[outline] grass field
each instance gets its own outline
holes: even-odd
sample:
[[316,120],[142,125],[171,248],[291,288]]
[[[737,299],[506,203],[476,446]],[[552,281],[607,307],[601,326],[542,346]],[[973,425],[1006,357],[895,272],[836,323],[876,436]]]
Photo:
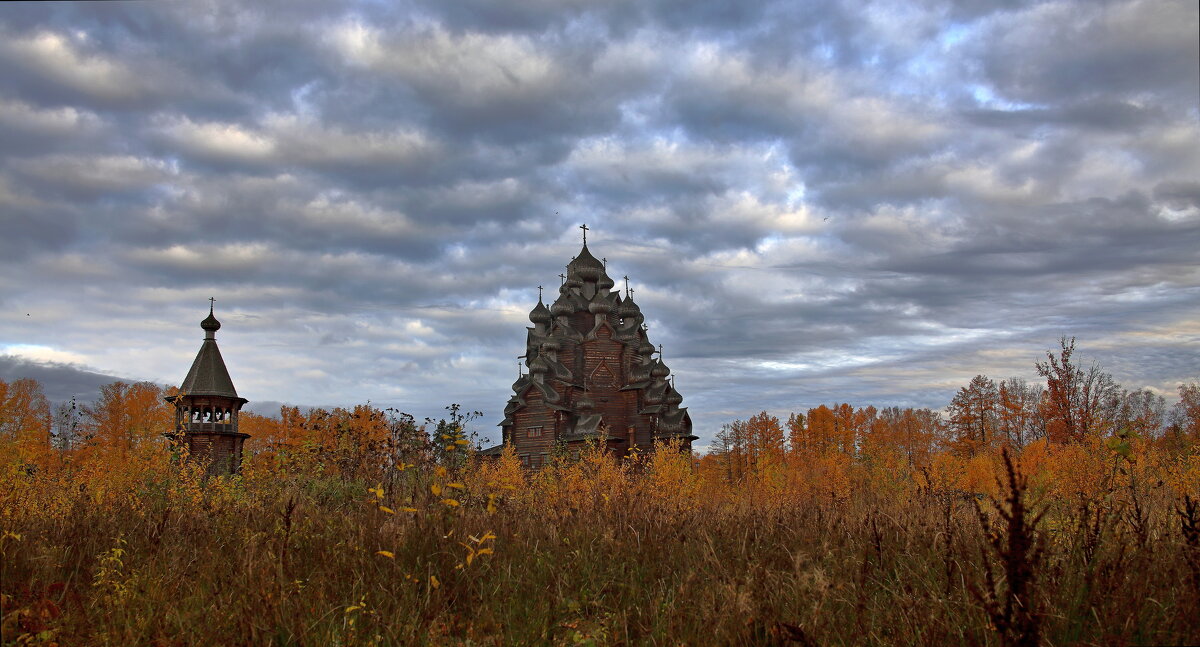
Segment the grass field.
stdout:
[[920,484],[886,488],[855,478],[841,491],[766,476],[732,484],[707,474],[687,456],[667,451],[639,460],[618,461],[593,453],[524,475],[511,456],[493,465],[458,460],[458,468],[401,464],[378,483],[252,461],[240,478],[204,480],[163,452],[145,452],[136,468],[8,472],[1,488],[3,644],[116,645],[658,644],[663,645],[828,644],[1182,644],[1200,642],[1200,511],[1193,500],[1153,481],[1116,480],[1087,496],[1069,496],[999,459],[992,497]]

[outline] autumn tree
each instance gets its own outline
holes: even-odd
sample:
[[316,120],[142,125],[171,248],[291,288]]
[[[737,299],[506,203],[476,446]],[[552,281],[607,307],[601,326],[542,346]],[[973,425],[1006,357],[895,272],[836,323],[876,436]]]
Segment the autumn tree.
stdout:
[[127,383],[118,381],[101,387],[100,396],[94,403],[83,408],[84,416],[82,426],[85,452],[108,461],[119,461],[148,446],[163,442],[163,435],[171,431],[173,416],[173,408],[163,400],[164,392],[159,386],[148,382]]
[[1116,432],[1122,435],[1150,439],[1158,436],[1165,426],[1167,419],[1165,399],[1146,388],[1134,391],[1124,391],[1121,395],[1114,425]]
[[983,375],[976,375],[967,386],[961,387],[952,400],[948,408],[949,422],[956,435],[955,444],[957,451],[970,456],[991,445],[996,434],[998,390],[994,381]]
[[785,448],[783,429],[778,418],[763,411],[746,421],[747,448],[751,469],[757,471],[768,465],[777,465],[781,463]]
[[1179,384],[1178,391],[1180,399],[1174,406],[1171,411],[1168,424],[1162,442],[1166,445],[1168,450],[1177,454],[1185,454],[1191,450],[1200,447],[1200,384],[1195,383]]
[[860,422],[862,418],[857,416],[854,408],[848,403],[843,403],[835,406],[833,410],[833,419],[834,425],[833,436],[836,447],[838,451],[848,456],[854,456],[857,452],[858,431]]
[[1012,447],[1019,449],[1044,436],[1044,427],[1039,409],[1043,389],[1037,385],[1032,385],[1022,378],[1013,377],[1000,382],[997,389],[996,432],[1003,442]]
[[833,410],[823,404],[807,411],[805,415],[807,427],[804,431],[803,442],[797,445],[804,447],[807,451],[818,454],[830,451],[835,451],[839,443],[838,427]]
[[412,415],[393,408],[383,410],[387,416],[389,465],[394,466],[406,464],[417,464],[423,462],[431,457],[432,447],[423,425],[418,425]]
[[797,454],[801,454],[807,449],[806,444],[808,439],[807,432],[806,418],[804,414],[791,413],[786,423],[787,429],[787,446],[790,453]]
[[1047,361],[1035,363],[1038,374],[1046,380],[1046,391],[1042,403],[1042,412],[1046,419],[1047,436],[1051,442],[1059,443],[1080,442],[1087,438],[1097,436],[1106,431],[1119,404],[1119,388],[1110,375],[1102,370],[1094,361],[1087,370],[1071,362],[1075,349],[1075,337],[1069,339],[1064,336],[1060,340],[1060,351],[1057,358],[1053,351],[1046,351]]
[[926,408],[922,409],[887,407],[879,411],[872,425],[871,430],[864,442],[864,452],[872,456],[891,451],[900,456],[910,465],[922,465],[928,462],[930,456],[934,451],[941,434],[942,421],[938,413]]
[[452,404],[444,408],[449,413],[448,417],[435,420],[426,418],[426,426],[432,425],[430,440],[434,459],[440,464],[452,468],[462,467],[466,462],[468,449],[477,445],[478,433],[467,429],[468,424],[484,415],[480,411],[464,412],[459,404]]
[[245,444],[245,450],[250,453],[271,452],[287,446],[288,441],[287,430],[280,417],[275,417],[260,415],[243,409],[239,412],[238,425],[239,431],[250,435]]
[[61,452],[68,453],[73,450],[80,439],[84,413],[74,396],[69,401],[60,403],[55,408],[51,434],[53,446]]
[[722,426],[715,436],[712,452],[716,457],[724,478],[729,483],[738,483],[744,479],[749,470],[748,447],[748,438],[746,424],[739,419]]
[[0,380],[0,466],[16,465],[28,470],[47,466],[51,459],[51,449],[50,435],[51,423],[50,406],[42,391],[40,383],[32,379],[19,379],[10,383]]
[[866,443],[866,438],[879,429],[878,410],[873,406],[868,406],[855,409],[851,421],[851,437],[855,453],[861,454]]

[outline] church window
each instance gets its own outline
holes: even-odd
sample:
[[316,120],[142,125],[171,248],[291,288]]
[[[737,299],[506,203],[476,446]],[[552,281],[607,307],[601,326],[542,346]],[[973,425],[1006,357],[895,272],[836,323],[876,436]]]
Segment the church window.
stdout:
[[539,437],[542,435],[543,427],[539,426],[534,427],[529,427],[527,431],[527,437],[532,438]]

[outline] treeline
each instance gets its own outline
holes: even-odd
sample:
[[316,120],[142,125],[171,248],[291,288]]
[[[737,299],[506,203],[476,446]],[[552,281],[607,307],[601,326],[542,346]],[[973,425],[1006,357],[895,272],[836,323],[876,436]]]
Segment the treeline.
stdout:
[[[726,424],[715,436],[711,452],[697,463],[706,476],[738,484],[751,477],[815,484],[843,493],[854,485],[902,480],[949,489],[986,490],[996,471],[996,457],[1004,447],[1030,461],[1061,461],[1068,471],[1075,455],[1098,459],[1146,454],[1158,462],[1185,461],[1200,452],[1200,385],[1179,385],[1180,401],[1169,410],[1163,397],[1146,390],[1125,390],[1097,365],[1080,366],[1075,357],[1075,339],[1062,338],[1059,348],[1034,365],[1044,383],[1012,378],[997,381],[980,374],[956,392],[944,413],[926,408],[820,405],[782,420],[765,412]],[[278,418],[241,412],[239,429],[251,436],[246,444],[247,464],[261,470],[374,481],[391,479],[397,466],[435,464],[468,460],[466,450],[476,439],[467,428],[480,412],[465,412],[453,404],[442,419],[419,422],[410,414],[366,405],[334,409],[282,407]],[[25,469],[110,470],[118,464],[134,472],[168,449],[164,437],[172,426],[173,408],[162,398],[175,392],[150,383],[106,384],[92,404],[62,403],[53,411],[36,380],[0,381],[0,465]]]
[[[178,392],[148,382],[128,383],[118,381],[103,386],[95,402],[81,404],[73,400],[53,408],[36,380],[20,379],[10,382],[0,381],[0,468],[28,472],[63,471],[118,480],[118,471],[134,479],[141,469],[149,470],[174,450],[165,438],[172,429],[175,410],[164,398]],[[239,430],[250,435],[246,443],[247,463],[263,470],[318,477],[331,476],[349,481],[388,479],[402,464],[449,464],[466,460],[465,448],[475,442],[476,435],[466,427],[482,413],[462,411],[458,404],[446,407],[446,417],[419,422],[409,413],[359,404],[351,408],[309,408],[282,406],[278,418],[243,412],[239,414]]]
[[[700,462],[709,473],[733,484],[768,474],[778,478],[785,473],[823,474],[829,483],[849,485],[851,471],[877,471],[880,479],[897,470],[928,486],[983,491],[995,472],[996,457],[1005,449],[1034,461],[1054,455],[1130,459],[1137,453],[1150,455],[1154,460],[1185,463],[1200,450],[1200,385],[1193,383],[1178,386],[1180,401],[1168,410],[1165,398],[1146,389],[1126,390],[1095,363],[1084,368],[1075,359],[1075,339],[1063,337],[1057,352],[1051,351],[1034,366],[1045,383],[1031,383],[1019,377],[997,380],[979,374],[958,390],[943,413],[927,408],[855,407],[848,403],[817,406],[781,419],[766,412],[724,425],[715,437],[711,453]],[[1064,471],[1073,468],[1068,458],[1062,458]]]

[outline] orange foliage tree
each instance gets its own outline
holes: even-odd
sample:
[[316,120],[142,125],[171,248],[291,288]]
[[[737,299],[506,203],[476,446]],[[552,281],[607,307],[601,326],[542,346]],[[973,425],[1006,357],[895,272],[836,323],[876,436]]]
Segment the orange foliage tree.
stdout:
[[163,388],[148,382],[127,383],[118,381],[101,387],[100,396],[95,403],[84,407],[83,435],[84,441],[83,454],[88,458],[115,464],[131,458],[144,450],[166,445],[164,435],[172,431],[173,407],[165,402]]
[[54,459],[50,440],[51,420],[50,407],[39,383],[31,379],[19,379],[10,383],[0,380],[0,466],[17,466],[27,470],[47,467]]
[[994,381],[983,375],[976,375],[967,386],[962,387],[955,395],[949,406],[949,421],[956,434],[954,442],[956,451],[964,455],[970,456],[991,446],[996,436],[998,391]]
[[1055,443],[1079,442],[1091,437],[1101,435],[1107,428],[1106,422],[1111,421],[1111,414],[1118,401],[1118,388],[1110,375],[1100,369],[1099,365],[1094,363],[1086,370],[1071,361],[1075,350],[1075,337],[1068,339],[1064,336],[1060,340],[1060,351],[1058,357],[1051,351],[1046,351],[1047,361],[1034,364],[1038,373],[1047,380],[1046,391],[1042,403],[1043,415],[1046,419],[1047,437]]

